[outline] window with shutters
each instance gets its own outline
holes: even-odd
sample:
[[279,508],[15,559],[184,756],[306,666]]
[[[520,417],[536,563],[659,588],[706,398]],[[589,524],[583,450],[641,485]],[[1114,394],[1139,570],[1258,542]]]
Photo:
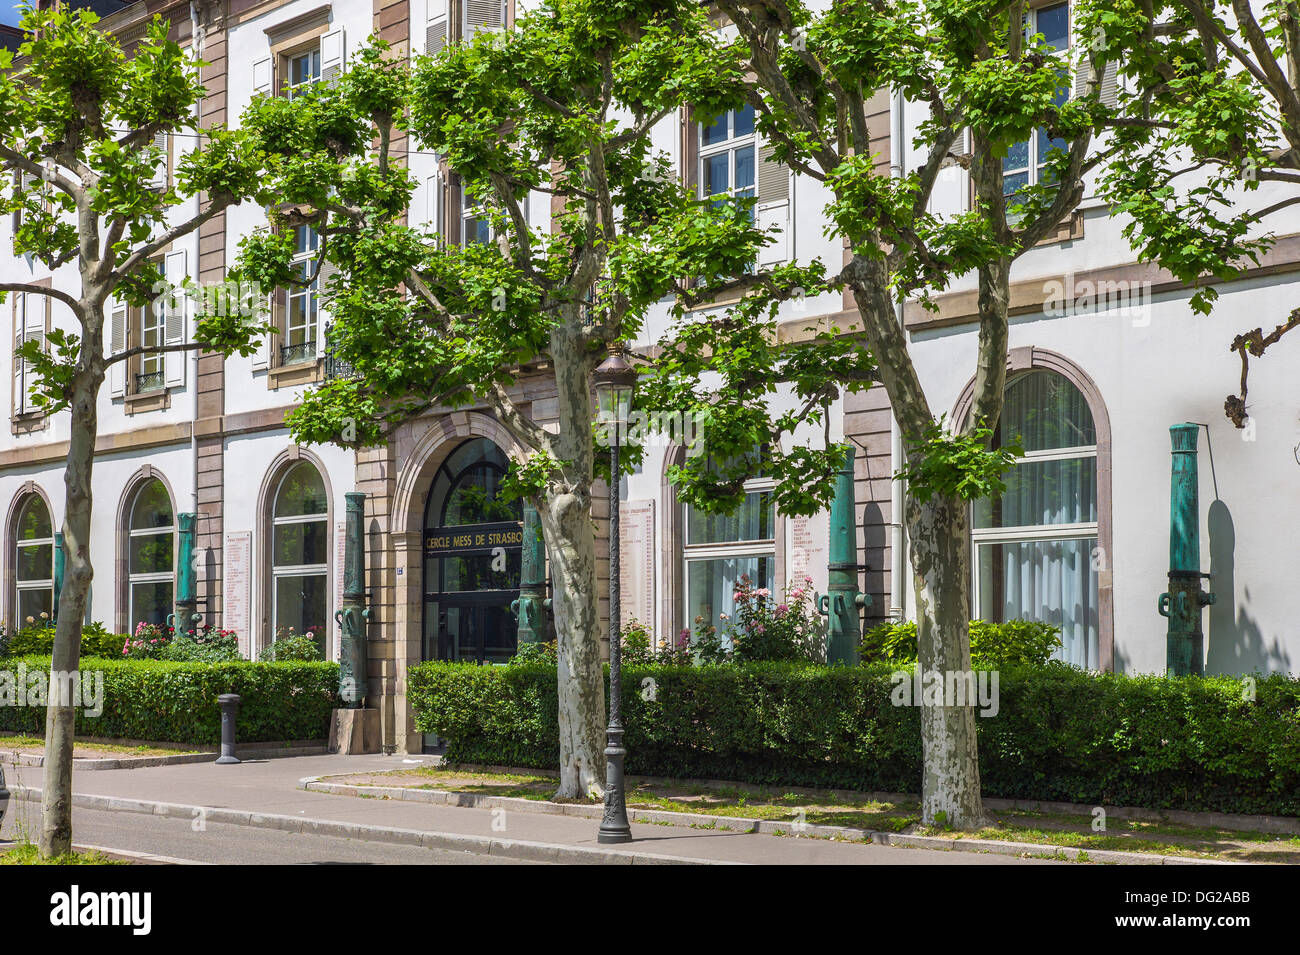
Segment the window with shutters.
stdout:
[[491,221],[480,204],[476,204],[461,186],[461,241],[463,245],[480,244],[485,244],[492,241],[493,235]]
[[309,86],[321,79],[321,50],[317,47],[286,58],[287,74],[285,89],[285,96],[292,100]]
[[[141,394],[160,390],[165,387],[165,355],[159,351],[149,351],[139,355],[134,376],[133,393]],[[150,305],[133,310],[138,327],[135,331],[135,336],[141,347],[148,349],[159,349],[164,345],[165,331],[165,317],[159,310]]]

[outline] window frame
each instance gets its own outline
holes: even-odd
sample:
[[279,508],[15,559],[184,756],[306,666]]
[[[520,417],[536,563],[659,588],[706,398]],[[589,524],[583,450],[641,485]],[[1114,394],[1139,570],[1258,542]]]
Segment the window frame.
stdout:
[[[53,620],[54,595],[55,534],[52,512],[44,496],[32,489],[20,493],[12,524],[12,543],[10,551],[13,562],[13,618],[15,631],[27,624],[22,614],[22,596],[24,592],[37,592],[48,589],[50,596],[50,619]],[[50,546],[50,577],[23,581],[19,576],[20,561],[19,548]],[[50,526],[50,537],[22,541],[18,535],[19,526],[23,515],[33,502],[39,502],[44,509]]]
[[[329,489],[320,466],[315,462],[301,457],[286,465],[276,480],[267,511],[267,534],[269,582],[269,629],[268,644],[276,639],[279,623],[279,580],[288,577],[321,577],[325,596],[324,618],[320,635],[322,659],[331,659],[329,623],[330,605],[330,553],[331,541]],[[324,527],[324,562],[317,564],[277,564],[275,546],[276,527],[318,523]],[[321,513],[277,516],[276,510],[286,482],[295,471],[304,466],[312,468],[320,485],[326,509]]]
[[[717,560],[754,557],[766,557],[772,560],[774,589],[784,585],[777,579],[778,523],[780,516],[776,509],[775,500],[770,500],[772,537],[752,540],[690,544],[690,504],[678,500],[678,513],[681,531],[680,553],[676,558],[682,582],[680,604],[682,627],[694,632],[694,613],[690,604],[690,564]],[[743,488],[746,495],[773,491],[776,485],[773,478],[759,477],[744,481]],[[717,619],[705,622],[717,627]]]
[[[1021,189],[1041,185],[1040,173],[1047,153],[1052,148],[1049,141],[1047,151],[1043,151],[1041,140],[1042,128],[1037,126],[1031,133],[1028,139],[1014,144],[1018,146],[1023,142],[1026,147],[1026,165],[1008,169],[1006,164],[1007,158],[1003,158],[1003,192],[1005,200],[1011,201]],[[1066,10],[1065,46],[1061,50],[1068,58],[1074,48],[1073,24],[1074,10],[1070,0],[1051,1],[1028,6],[1024,11],[1025,35],[1026,40],[1038,34],[1038,20],[1040,12],[1064,6]],[[1007,175],[1019,175],[1023,173],[1026,177],[1026,182],[1015,190],[1007,191],[1006,180]],[[1063,103],[1074,96],[1069,74],[1062,78],[1066,93]]]
[[[176,592],[176,563],[178,559],[178,520],[175,502],[167,485],[156,473],[139,481],[131,493],[130,503],[125,512],[125,567],[127,627],[132,634],[141,621],[137,619],[134,591],[136,584],[169,583],[171,588],[170,606],[174,607]],[[132,540],[141,537],[161,537],[169,531],[172,537],[172,568],[170,572],[156,571],[137,573],[132,570]],[[155,481],[167,497],[171,518],[170,526],[135,529],[131,526],[143,494]],[[165,617],[162,626],[166,626]]]
[[[1008,376],[1004,391],[1017,379],[1035,373],[1051,374],[1077,392],[1084,403],[1093,422],[1095,442],[1091,444],[1024,452],[1013,467],[1040,462],[1094,460],[1093,493],[1097,508],[1097,519],[1090,521],[1048,524],[1012,525],[998,527],[976,527],[975,512],[978,502],[971,502],[968,513],[970,522],[972,607],[973,615],[982,620],[981,596],[982,586],[980,547],[991,545],[1009,545],[1072,541],[1089,542],[1089,558],[1103,543],[1102,529],[1107,515],[1103,515],[1101,479],[1102,439],[1095,410],[1089,395],[1069,376],[1056,369],[1033,366],[1017,370]],[[1098,663],[1100,669],[1106,669],[1101,609],[1099,605],[1097,623]],[[1094,567],[1092,573],[1098,576],[1097,587],[1101,587],[1100,575]]]
[[[753,171],[753,182],[742,190],[750,194],[744,197],[753,199],[756,206],[758,199],[759,161],[759,143],[753,107],[749,106],[752,127],[748,133],[737,135],[735,131],[735,115],[738,110],[728,110],[726,114],[727,136],[719,142],[705,145],[706,125],[696,120],[696,171],[697,197],[702,200],[726,195],[734,199],[737,195],[736,178],[736,153],[748,146],[752,151]],[[728,154],[728,189],[724,192],[705,193],[706,182],[705,165],[708,160],[723,153]]]
[[[319,349],[319,338],[322,333],[321,324],[318,258],[320,247],[320,233],[310,224],[293,226],[296,248],[298,235],[303,231],[310,236],[307,250],[295,252],[291,260],[291,268],[296,275],[301,267],[303,277],[315,274],[310,283],[304,286],[293,284],[284,287],[284,312],[277,323],[282,337],[276,350],[277,367],[289,367],[315,362]],[[293,324],[295,302],[305,302],[303,313],[308,317],[304,323]],[[288,349],[300,349],[305,353],[290,359]],[[292,341],[295,330],[304,332],[303,341]]]

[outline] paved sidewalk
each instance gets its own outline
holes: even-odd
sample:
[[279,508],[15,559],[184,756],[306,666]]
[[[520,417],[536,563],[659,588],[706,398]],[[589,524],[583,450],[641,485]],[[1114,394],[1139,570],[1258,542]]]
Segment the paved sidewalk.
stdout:
[[[331,795],[297,788],[304,777],[408,768],[426,760],[396,756],[324,756],[284,758],[223,766],[207,763],[75,774],[73,788],[79,805],[184,817],[203,807],[209,820],[405,844],[415,842],[432,847],[459,847],[468,851],[565,862],[670,862],[776,864],[955,865],[1051,863],[1042,859],[1021,859],[1002,855],[847,843],[815,839],[634,823],[634,841],[624,848],[598,846],[595,820],[494,809],[466,808]],[[21,766],[9,772],[11,787],[41,788],[41,769]]]

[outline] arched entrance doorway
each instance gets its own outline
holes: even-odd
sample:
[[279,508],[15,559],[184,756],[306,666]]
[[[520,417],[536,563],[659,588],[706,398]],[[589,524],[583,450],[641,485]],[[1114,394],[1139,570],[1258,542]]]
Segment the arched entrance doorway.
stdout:
[[433,479],[425,506],[423,542],[423,658],[485,663],[504,663],[515,655],[517,643],[517,624],[509,604],[519,596],[522,531],[522,502],[501,500],[499,490],[510,463],[506,454],[488,438],[473,438],[459,445],[445,459]]

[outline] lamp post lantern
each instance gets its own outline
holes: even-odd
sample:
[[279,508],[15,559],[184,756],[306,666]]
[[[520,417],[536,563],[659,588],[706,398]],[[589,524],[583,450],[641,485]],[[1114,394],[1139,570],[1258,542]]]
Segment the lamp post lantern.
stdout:
[[630,842],[632,838],[625,803],[623,729],[621,713],[621,669],[619,529],[619,446],[620,434],[628,419],[636,372],[623,357],[621,345],[611,343],[608,356],[594,371],[594,382],[600,418],[605,424],[610,451],[609,509],[609,554],[610,564],[609,603],[610,625],[609,666],[610,707],[605,754],[607,761],[604,813],[598,832],[598,843],[613,844]]

